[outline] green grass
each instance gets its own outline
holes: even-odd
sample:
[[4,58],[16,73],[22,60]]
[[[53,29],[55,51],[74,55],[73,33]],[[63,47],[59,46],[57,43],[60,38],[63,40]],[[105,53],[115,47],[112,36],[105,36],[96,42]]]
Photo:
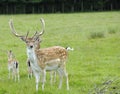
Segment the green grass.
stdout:
[[[63,14],[46,14],[24,15],[0,15],[0,94],[37,94],[41,93],[44,94],[88,94],[89,91],[93,89],[95,85],[97,85],[101,84],[104,80],[108,79],[112,79],[116,77],[120,78],[120,72],[119,74],[120,68],[120,13],[119,11],[117,12],[107,12],[85,13]],[[13,19],[15,27],[17,32],[24,35],[29,30],[30,32],[30,36],[32,36],[36,30],[40,30],[41,29],[41,25],[39,20],[42,16],[44,18],[46,23],[46,27],[45,32],[42,38],[41,48],[50,47],[50,46],[59,45],[64,47],[69,46],[73,47],[75,51],[70,51],[69,53],[69,57],[67,65],[67,70],[69,74],[69,77],[70,91],[67,91],[66,88],[65,82],[63,82],[63,86],[61,90],[57,90],[59,80],[57,76],[57,82],[52,86],[50,86],[49,79],[49,75],[47,72],[47,80],[44,91],[41,91],[41,83],[39,86],[39,91],[36,93],[35,88],[35,78],[28,80],[27,76],[26,55],[26,48],[25,43],[22,42],[22,41],[11,34],[10,29],[8,23],[9,19]],[[13,51],[20,63],[20,82],[16,82],[16,84],[12,79],[8,81],[7,59],[7,52],[5,51],[12,49]],[[88,38],[90,37],[92,32],[102,32],[104,33],[104,37],[100,38]]]

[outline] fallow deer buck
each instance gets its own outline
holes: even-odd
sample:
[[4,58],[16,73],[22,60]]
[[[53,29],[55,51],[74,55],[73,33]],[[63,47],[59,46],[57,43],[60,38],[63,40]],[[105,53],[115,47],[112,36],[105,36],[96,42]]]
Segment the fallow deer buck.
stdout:
[[43,35],[43,34],[45,30],[45,23],[43,19],[41,18],[40,20],[42,24],[42,31],[37,34],[37,33],[32,37],[28,37],[29,32],[27,32],[26,36],[24,36],[17,34],[17,33],[14,28],[12,20],[9,21],[10,28],[13,34],[17,37],[21,38],[26,44],[28,58],[29,58],[31,62],[31,66],[33,71],[33,73],[36,79],[36,91],[38,91],[38,86],[40,77],[40,73],[42,73],[42,90],[44,90],[45,81],[46,77],[46,71],[58,71],[60,79],[59,88],[59,90],[62,86],[63,75],[64,77],[65,75],[66,80],[67,90],[69,90],[68,73],[66,71],[66,62],[68,55],[67,51],[64,47],[56,46],[51,47],[42,49],[34,49],[36,48],[36,44],[35,43],[40,36]]
[[19,64],[17,60],[16,60],[14,55],[13,54],[11,50],[9,51],[8,52],[8,64],[9,76],[9,80],[12,73],[12,79],[15,79],[15,82],[17,77],[18,77],[18,82],[19,80]]
[[[28,74],[28,78],[32,78],[33,71],[32,70],[31,63],[29,62],[31,62],[29,58],[27,60]],[[56,82],[56,71],[46,71],[50,73],[50,82],[52,86],[53,81]],[[40,44],[42,40],[38,38],[35,43],[36,47],[35,49],[38,50],[40,49]],[[36,31],[36,33],[37,33],[37,32]]]

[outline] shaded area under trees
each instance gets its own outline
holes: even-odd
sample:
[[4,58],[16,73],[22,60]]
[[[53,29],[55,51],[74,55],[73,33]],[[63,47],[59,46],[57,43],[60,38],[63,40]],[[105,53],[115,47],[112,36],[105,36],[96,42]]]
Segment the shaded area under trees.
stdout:
[[103,11],[116,10],[120,10],[120,0],[0,0],[0,14],[20,14],[37,13],[61,13],[76,12],[93,11]]

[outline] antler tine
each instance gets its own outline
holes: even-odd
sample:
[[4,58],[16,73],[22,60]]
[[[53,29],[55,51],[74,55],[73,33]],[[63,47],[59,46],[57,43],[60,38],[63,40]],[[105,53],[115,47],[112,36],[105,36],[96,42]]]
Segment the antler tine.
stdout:
[[17,33],[14,28],[13,22],[12,19],[10,19],[9,24],[11,30],[13,34],[17,37],[24,37],[18,34]]
[[26,35],[26,40],[29,34],[29,30]]
[[34,38],[38,32],[36,31],[32,38]]
[[40,33],[37,35],[40,36],[45,32],[45,23],[43,18],[40,19],[40,20],[42,24],[42,29]]

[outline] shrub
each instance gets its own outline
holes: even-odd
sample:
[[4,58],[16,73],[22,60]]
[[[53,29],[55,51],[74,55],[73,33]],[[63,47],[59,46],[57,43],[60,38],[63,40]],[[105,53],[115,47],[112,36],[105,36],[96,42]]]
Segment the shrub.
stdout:
[[117,31],[114,29],[109,29],[108,32],[110,34],[115,34]]
[[90,37],[92,39],[98,38],[102,38],[106,36],[105,35],[104,32],[91,32]]

